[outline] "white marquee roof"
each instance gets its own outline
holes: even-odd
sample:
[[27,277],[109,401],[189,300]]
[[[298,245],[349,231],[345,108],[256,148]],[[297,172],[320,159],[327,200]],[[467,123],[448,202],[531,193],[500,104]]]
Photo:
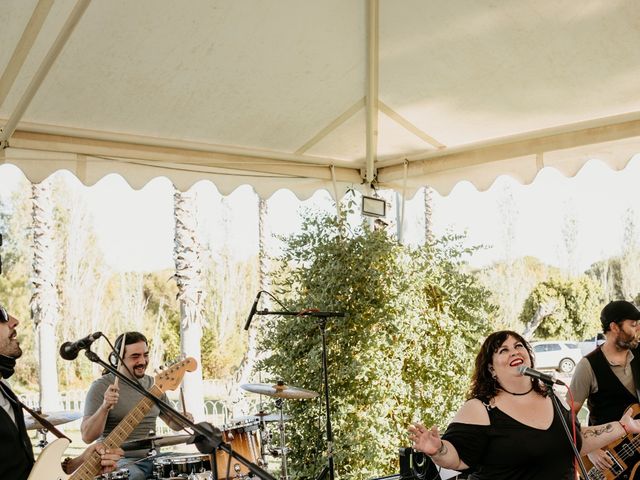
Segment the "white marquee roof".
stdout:
[[640,148],[640,2],[632,0],[548,0],[515,2],[506,0],[198,0],[0,0],[0,139],[3,143],[0,162],[17,164],[32,181],[39,181],[60,168],[68,169],[88,185],[115,171],[137,189],[156,176],[168,176],[181,190],[206,177],[224,194],[248,182],[264,197],[283,187],[305,198],[321,187],[335,193],[376,179],[378,186],[403,189],[410,193],[427,183],[445,194],[460,180],[470,180],[480,189],[488,188],[499,174],[507,174],[528,183],[547,165],[573,176],[589,158],[599,158],[620,170]]

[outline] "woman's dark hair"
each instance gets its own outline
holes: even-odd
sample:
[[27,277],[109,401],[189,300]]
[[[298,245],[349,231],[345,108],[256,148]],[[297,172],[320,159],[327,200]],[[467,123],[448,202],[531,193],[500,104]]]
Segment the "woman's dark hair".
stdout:
[[[498,380],[494,378],[489,368],[492,362],[493,355],[510,336],[514,338],[525,346],[531,360],[531,367],[534,368],[534,356],[530,345],[521,335],[513,331],[503,330],[491,334],[486,338],[477,355],[475,361],[475,366],[472,378],[471,386],[468,399],[477,398],[486,402],[496,396],[500,387]],[[532,380],[533,388],[535,392],[546,395],[546,388],[537,380]]]

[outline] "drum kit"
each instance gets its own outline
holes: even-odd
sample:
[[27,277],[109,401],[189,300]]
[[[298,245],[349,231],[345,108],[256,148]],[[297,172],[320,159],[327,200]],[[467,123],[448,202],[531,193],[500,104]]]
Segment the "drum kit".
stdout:
[[[285,423],[292,418],[283,412],[283,401],[290,399],[309,399],[319,396],[316,392],[286,385],[282,381],[274,385],[266,384],[245,384],[240,386],[245,391],[274,398],[278,413],[271,414],[264,411],[251,415],[234,418],[222,427],[222,439],[235,452],[263,468],[268,466],[267,456],[280,459],[280,480],[288,480],[287,467],[287,454],[290,449],[286,446]],[[175,480],[179,479],[196,480],[213,480],[215,470],[217,479],[224,480],[251,478],[247,467],[231,457],[225,451],[219,450],[213,455],[187,454],[170,454],[154,457],[154,479],[159,480]],[[137,441],[125,442],[122,446],[124,450],[146,448],[152,450],[156,447],[175,445],[186,442],[185,436],[157,437]],[[279,445],[273,446],[272,436],[269,425],[278,425],[279,437]]]

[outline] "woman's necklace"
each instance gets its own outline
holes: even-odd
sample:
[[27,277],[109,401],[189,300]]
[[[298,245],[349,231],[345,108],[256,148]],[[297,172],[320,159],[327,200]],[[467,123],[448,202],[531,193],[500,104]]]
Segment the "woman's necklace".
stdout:
[[526,395],[532,391],[533,389],[533,384],[530,389],[528,391],[520,393],[515,393],[508,390],[501,386],[499,388],[508,393],[515,396],[521,396]]

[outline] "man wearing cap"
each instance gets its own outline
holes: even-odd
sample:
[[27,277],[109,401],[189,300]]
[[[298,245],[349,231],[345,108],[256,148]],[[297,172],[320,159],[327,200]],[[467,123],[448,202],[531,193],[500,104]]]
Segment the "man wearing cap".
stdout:
[[[620,419],[627,408],[638,401],[638,387],[640,387],[640,356],[638,335],[640,331],[640,311],[630,302],[621,300],[609,302],[601,311],[601,322],[606,341],[582,359],[576,366],[570,386],[574,401],[574,410],[578,412],[586,399],[589,411],[588,425],[596,425]],[[612,466],[612,461],[599,449],[588,456],[596,467],[605,468]],[[567,395],[567,402],[571,397]]]
[[[21,404],[6,381],[14,372],[16,361],[22,354],[16,330],[19,323],[17,319],[7,313],[4,308],[0,306],[0,479],[27,480],[34,464],[34,456],[31,443],[26,430]],[[85,450],[79,457],[65,459],[61,466],[62,470],[69,474],[80,466],[95,450],[100,453],[103,473],[113,471],[117,461],[123,453],[121,449],[108,450],[103,444],[94,444]]]

